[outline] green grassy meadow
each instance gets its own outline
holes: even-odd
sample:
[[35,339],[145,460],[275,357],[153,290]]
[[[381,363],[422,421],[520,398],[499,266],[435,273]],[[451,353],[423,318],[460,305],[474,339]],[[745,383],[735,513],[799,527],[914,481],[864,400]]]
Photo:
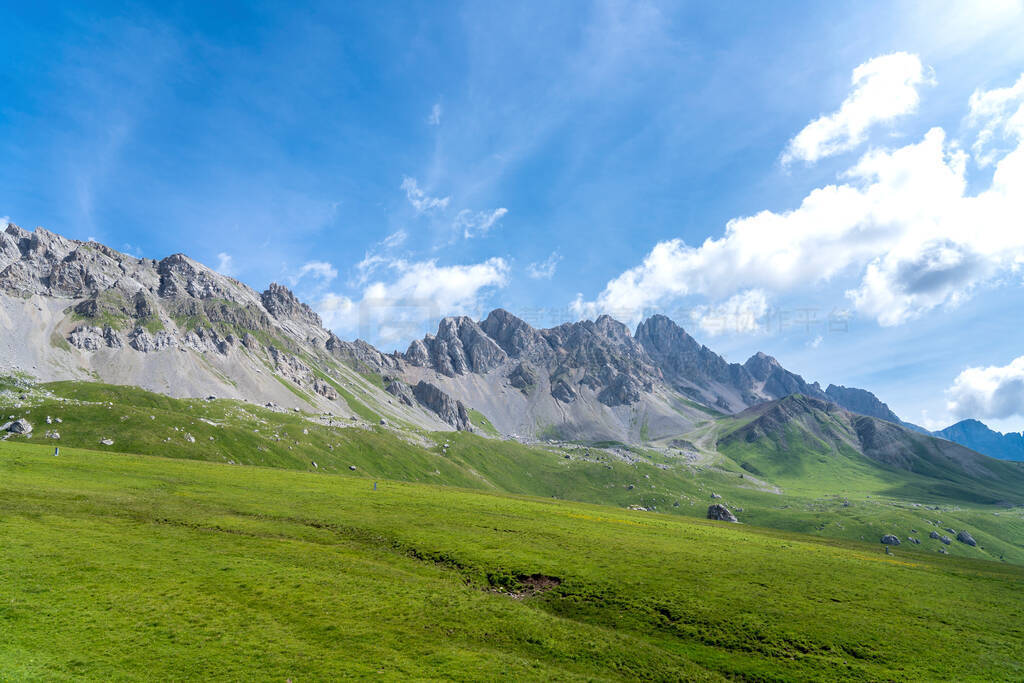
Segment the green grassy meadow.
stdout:
[[[1024,570],[1017,566],[919,553],[884,554],[876,543],[820,539],[786,532],[582,504],[405,482],[365,478],[64,448],[59,458],[45,445],[0,443],[0,669],[9,680],[101,679],[306,680],[356,675],[393,677],[750,680],[1019,680],[1024,674]],[[558,578],[539,593],[528,590],[533,575]]]

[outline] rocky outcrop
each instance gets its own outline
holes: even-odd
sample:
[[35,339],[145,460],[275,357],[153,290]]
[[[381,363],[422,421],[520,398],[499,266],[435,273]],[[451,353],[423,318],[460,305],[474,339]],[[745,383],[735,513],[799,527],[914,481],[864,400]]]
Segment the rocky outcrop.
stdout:
[[136,328],[129,336],[129,345],[136,350],[145,353],[167,350],[176,348],[178,344],[177,338],[165,331],[159,331],[153,334],[142,328]]
[[900,420],[889,408],[886,404],[882,402],[872,393],[863,389],[851,388],[829,384],[825,392],[828,398],[849,411],[899,424]]
[[403,358],[412,365],[432,368],[441,374],[451,377],[469,373],[486,373],[507,359],[507,354],[483,331],[479,325],[466,316],[453,318],[445,318],[440,322],[436,336],[429,335],[422,340],[413,341]]
[[520,363],[508,374],[509,383],[514,387],[526,393],[536,384],[537,379],[532,369],[524,363]]
[[734,523],[738,523],[738,520],[732,512],[724,505],[720,503],[716,503],[709,506],[707,512],[707,518],[711,520],[730,522]]
[[307,305],[298,300],[289,289],[276,283],[271,283],[266,291],[261,294],[261,299],[264,306],[269,313],[279,320],[290,320],[297,321],[320,328],[322,324],[320,317]]
[[420,381],[412,390],[417,401],[429,410],[435,413],[445,422],[451,425],[460,431],[471,430],[471,424],[467,409],[463,403],[454,399],[435,385],[425,381]]
[[67,341],[73,346],[84,351],[96,351],[102,348],[119,349],[124,348],[124,341],[118,332],[109,326],[102,328],[86,325],[77,326],[68,336]]
[[28,435],[33,431],[33,427],[26,419],[22,418],[7,423],[1,426],[0,427],[0,432],[6,432],[19,435]]
[[397,379],[390,379],[387,384],[385,390],[392,395],[402,403],[408,406],[414,406],[416,399],[411,388],[408,384]]
[[761,392],[771,398],[779,398],[794,394],[801,394],[815,398],[828,399],[818,383],[808,384],[801,376],[786,370],[774,357],[758,352],[744,363],[744,367],[751,376],[762,383]]
[[319,378],[314,377],[311,386],[313,391],[317,394],[332,401],[338,400],[339,395],[335,388],[329,383]]

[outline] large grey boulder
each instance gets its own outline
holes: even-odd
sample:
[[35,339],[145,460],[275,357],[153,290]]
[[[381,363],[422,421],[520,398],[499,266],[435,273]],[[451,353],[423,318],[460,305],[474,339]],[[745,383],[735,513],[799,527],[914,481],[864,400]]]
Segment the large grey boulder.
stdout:
[[734,514],[724,505],[716,502],[708,507],[707,518],[713,520],[737,523],[738,521]]
[[882,544],[896,546],[900,545],[901,543],[898,537],[894,535],[890,534],[886,534],[881,537],[880,541]]
[[956,537],[958,541],[973,547],[977,545],[975,540],[967,530],[962,530],[958,532]]
[[4,424],[2,430],[15,434],[27,435],[31,433],[33,429],[32,425],[28,421],[23,418]]
[[934,530],[929,533],[929,537],[932,539],[938,540],[940,538],[940,534]]

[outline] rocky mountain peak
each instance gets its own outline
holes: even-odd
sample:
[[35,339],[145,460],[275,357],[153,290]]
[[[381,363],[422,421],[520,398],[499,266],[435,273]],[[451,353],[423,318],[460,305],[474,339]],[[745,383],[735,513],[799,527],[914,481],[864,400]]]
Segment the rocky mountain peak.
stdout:
[[436,336],[427,335],[423,340],[417,340],[412,343],[404,356],[405,360],[415,366],[432,367],[441,374],[451,377],[471,372],[484,373],[492,369],[507,359],[507,354],[495,341],[488,336],[480,326],[470,318],[465,316],[443,318],[440,322]]
[[770,376],[773,371],[782,367],[780,363],[773,357],[761,352],[757,352],[744,363],[744,367],[753,377],[759,381],[764,381]]
[[319,316],[306,304],[302,302],[286,287],[274,282],[261,295],[263,306],[276,318],[280,320],[291,320],[314,326],[318,328],[322,326],[322,322]]
[[535,329],[526,322],[505,310],[500,308],[492,311],[480,325],[485,334],[495,341],[510,358],[550,358],[551,350],[543,336]]

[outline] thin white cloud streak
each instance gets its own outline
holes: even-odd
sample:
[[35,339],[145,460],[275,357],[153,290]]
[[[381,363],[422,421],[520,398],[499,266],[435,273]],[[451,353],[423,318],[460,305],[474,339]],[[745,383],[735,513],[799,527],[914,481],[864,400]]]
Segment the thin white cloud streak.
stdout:
[[646,310],[686,296],[701,295],[718,302],[745,290],[760,289],[771,295],[792,292],[840,279],[856,278],[847,295],[855,310],[885,326],[902,324],[940,306],[957,306],[979,289],[998,284],[1024,267],[1024,131],[1009,128],[1015,147],[997,162],[990,186],[974,195],[967,195],[966,153],[939,128],[929,130],[920,141],[894,150],[871,150],[841,176],[845,182],[815,189],[794,209],[779,213],[768,211],[728,221],[724,235],[692,248],[679,239],[657,243],[641,264],[612,279],[594,301],[577,300],[573,308],[578,315],[591,317],[599,312],[628,311],[635,320]]
[[460,211],[457,215],[454,223],[456,230],[461,231],[464,238],[469,239],[487,234],[509,211],[503,207],[488,211],[473,212],[467,209]]
[[530,278],[541,280],[551,280],[554,276],[558,265],[562,258],[558,252],[553,252],[549,257],[542,262],[536,262],[532,263],[527,266],[527,273]]
[[405,191],[408,201],[418,213],[425,213],[446,208],[450,201],[450,196],[440,197],[433,197],[429,196],[420,188],[416,179],[408,176],[403,179],[401,189]]
[[956,377],[953,384],[946,392],[948,400],[947,409],[959,418],[1000,419],[1015,417],[1024,417],[1024,356],[1020,356],[1004,366],[973,367],[966,369]]
[[441,103],[434,103],[427,121],[429,125],[434,126],[440,125],[443,111]]
[[887,123],[916,111],[920,101],[918,87],[930,81],[917,55],[899,52],[873,58],[854,69],[851,79],[852,90],[837,111],[820,117],[811,122],[791,140],[782,156],[782,164],[788,164],[798,159],[811,164],[823,158],[852,149],[864,142],[870,129],[877,124]]

